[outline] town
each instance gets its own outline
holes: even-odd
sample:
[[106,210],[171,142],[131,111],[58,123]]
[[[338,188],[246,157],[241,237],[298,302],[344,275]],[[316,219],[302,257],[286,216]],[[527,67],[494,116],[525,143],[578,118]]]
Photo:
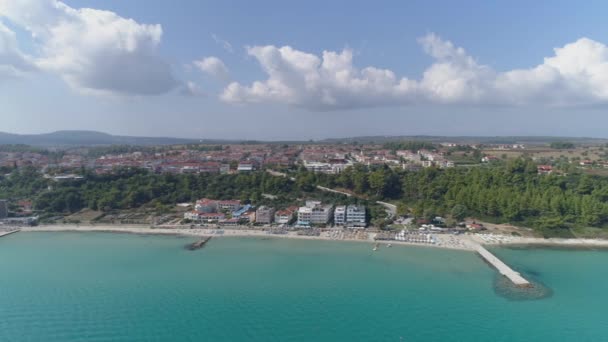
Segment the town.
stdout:
[[[298,230],[302,234],[319,234],[319,230],[340,228],[350,230],[390,230],[397,233],[401,230],[430,233],[477,231],[487,228],[476,222],[475,216],[492,217],[498,211],[472,198],[467,205],[452,202],[431,203],[432,193],[425,194],[430,199],[418,200],[420,194],[409,194],[416,189],[403,182],[417,174],[435,174],[433,170],[453,171],[480,170],[509,169],[538,175],[563,177],[573,173],[601,175],[608,164],[603,144],[531,142],[485,143],[458,140],[452,141],[400,140],[380,142],[364,142],[348,141],[328,143],[301,142],[295,143],[254,143],[158,145],[60,146],[39,147],[20,145],[0,145],[0,167],[6,187],[22,187],[17,191],[5,191],[0,202],[0,222],[7,226],[24,226],[38,224],[135,224],[162,227],[174,226],[270,229],[276,232]],[[508,215],[509,206],[505,204],[499,220],[508,222],[518,215]],[[83,193],[102,186],[109,181],[115,182],[105,192]],[[127,189],[124,182],[142,177],[148,179]],[[391,234],[381,239],[403,239],[404,235]],[[604,219],[592,217],[585,221],[594,224]],[[159,181],[168,182],[165,186],[149,183]],[[36,191],[26,184],[36,184]],[[14,173],[24,178],[16,179]]]

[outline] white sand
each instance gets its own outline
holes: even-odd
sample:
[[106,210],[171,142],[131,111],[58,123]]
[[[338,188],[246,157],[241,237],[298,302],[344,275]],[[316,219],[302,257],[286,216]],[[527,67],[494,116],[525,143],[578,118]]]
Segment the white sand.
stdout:
[[217,229],[207,228],[197,228],[191,229],[183,226],[173,227],[152,228],[147,225],[92,225],[88,224],[72,225],[45,225],[21,228],[22,232],[35,232],[39,231],[50,232],[68,231],[83,232],[107,232],[145,234],[200,236],[229,237],[269,237],[314,240],[339,241],[351,241],[377,243],[381,245],[408,245],[475,251],[478,245],[551,245],[569,247],[608,247],[608,240],[592,239],[569,239],[520,237],[494,234],[470,234],[464,235],[434,234],[438,244],[428,244],[389,240],[385,241],[375,241],[376,232],[366,232],[356,237],[350,230],[329,230],[321,232],[320,236],[297,235],[295,231],[290,231],[286,234],[272,234],[268,231],[246,227],[233,227]]
[[321,232],[320,236],[313,236],[299,235],[295,232],[291,231],[286,234],[272,234],[268,231],[233,227],[229,228],[216,229],[198,228],[171,228],[167,227],[159,228],[152,228],[146,225],[88,225],[90,224],[70,225],[44,225],[33,227],[22,228],[22,232],[58,232],[63,231],[86,232],[105,232],[147,234],[172,235],[201,236],[228,237],[269,237],[311,240],[340,241],[348,241],[378,243],[381,245],[393,244],[391,245],[404,245],[466,250],[470,251],[474,250],[476,243],[472,243],[467,238],[460,236],[436,236],[439,242],[438,244],[427,244],[398,241],[374,241],[376,233],[372,232],[361,233],[357,236],[352,232],[348,230],[330,230]]
[[483,245],[548,245],[570,247],[608,247],[608,240],[596,239],[574,239],[552,238],[544,239],[546,238],[523,237],[493,234],[474,234],[469,235],[472,240]]

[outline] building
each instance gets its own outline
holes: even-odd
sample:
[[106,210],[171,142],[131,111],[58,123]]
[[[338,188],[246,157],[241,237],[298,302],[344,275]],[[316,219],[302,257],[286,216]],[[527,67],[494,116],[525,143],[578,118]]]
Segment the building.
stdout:
[[7,201],[8,200],[0,199],[0,219],[2,219],[8,217],[8,205]]
[[233,212],[237,211],[242,208],[241,202],[238,200],[219,200],[221,201],[217,201],[217,205],[220,210],[224,210],[226,211]]
[[264,224],[268,224],[272,223],[274,219],[275,211],[274,209],[266,206],[260,206],[256,211],[256,223]]
[[322,205],[322,203],[318,201],[307,201],[305,206],[298,209],[298,225],[305,226],[309,226],[315,224],[323,225],[328,223],[331,218],[333,212],[332,209],[332,205]]
[[551,165],[539,165],[538,164],[537,169],[538,174],[551,174],[553,171],[553,169]]
[[194,222],[216,222],[221,220],[225,220],[225,215],[222,213],[212,213],[193,211],[188,212],[184,213],[184,219],[187,219]]
[[237,167],[237,171],[240,172],[250,172],[254,171],[254,165],[251,163],[239,163]]
[[366,210],[365,206],[357,205],[349,205],[346,209],[346,226],[355,228],[364,227],[366,226]]
[[218,210],[218,202],[216,201],[205,198],[202,199],[197,201],[195,206],[195,210],[200,213],[210,213],[217,212]]
[[341,205],[343,206],[337,206],[334,211],[334,224],[337,225],[344,225],[346,222],[346,206]]
[[280,210],[275,212],[274,219],[275,223],[280,224],[287,224],[292,220],[297,209],[297,207],[291,207],[284,210]]
[[197,201],[194,209],[200,213],[213,213],[221,211],[234,212],[240,210],[242,207],[240,200],[213,200],[205,198]]
[[248,215],[244,215],[251,209],[251,205],[249,204],[240,207],[231,213],[232,218],[241,218],[245,216],[247,216],[247,219],[249,219],[249,217]]

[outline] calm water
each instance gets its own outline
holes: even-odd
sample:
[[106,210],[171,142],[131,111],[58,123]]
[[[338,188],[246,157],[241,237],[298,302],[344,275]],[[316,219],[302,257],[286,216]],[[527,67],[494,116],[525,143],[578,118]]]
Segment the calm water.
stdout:
[[205,249],[193,252],[182,249],[192,238],[108,234],[48,233],[19,233],[0,239],[0,341],[401,341],[457,341],[608,341],[608,268],[608,251],[525,250],[499,249],[494,251],[508,263],[552,289],[552,296],[541,300],[515,301],[496,295],[495,272],[472,253],[425,248],[395,247],[372,252],[370,244],[228,238],[212,240]]

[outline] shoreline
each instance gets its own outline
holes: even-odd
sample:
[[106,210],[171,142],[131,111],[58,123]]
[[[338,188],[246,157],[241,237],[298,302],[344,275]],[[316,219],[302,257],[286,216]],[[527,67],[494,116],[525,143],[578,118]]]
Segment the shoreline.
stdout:
[[602,248],[608,248],[608,240],[592,239],[578,239],[519,237],[496,235],[486,235],[484,239],[482,234],[455,235],[439,234],[435,235],[439,242],[438,244],[428,244],[391,240],[373,240],[377,233],[373,232],[367,233],[367,239],[345,237],[341,235],[335,235],[337,231],[325,231],[319,236],[298,235],[293,231],[282,234],[272,234],[268,231],[255,229],[213,228],[172,228],[164,227],[152,228],[147,225],[85,225],[44,225],[33,227],[21,227],[21,232],[96,232],[156,235],[190,236],[195,237],[207,236],[220,237],[265,237],[289,239],[328,241],[341,241],[377,243],[381,245],[391,244],[396,245],[425,247],[449,249],[475,252],[477,245],[492,247],[529,247],[533,248],[552,247],[559,247],[569,249]]
[[[315,236],[299,235],[295,232],[289,232],[286,234],[272,234],[267,231],[248,229],[237,229],[223,228],[219,229],[189,228],[150,228],[150,226],[140,225],[123,225],[119,226],[103,225],[40,225],[42,226],[20,228],[22,232],[96,232],[149,235],[186,236],[198,237],[211,236],[215,238],[228,237],[253,237],[274,238],[307,240],[347,242],[358,242],[385,245],[390,244],[395,245],[425,247],[467,251],[474,251],[474,247],[470,243],[462,242],[457,245],[441,244],[428,244],[389,240],[373,240],[377,233],[367,233],[367,239],[348,238],[332,235],[333,231],[328,231],[322,232],[320,236]],[[223,233],[216,233],[221,230]]]

